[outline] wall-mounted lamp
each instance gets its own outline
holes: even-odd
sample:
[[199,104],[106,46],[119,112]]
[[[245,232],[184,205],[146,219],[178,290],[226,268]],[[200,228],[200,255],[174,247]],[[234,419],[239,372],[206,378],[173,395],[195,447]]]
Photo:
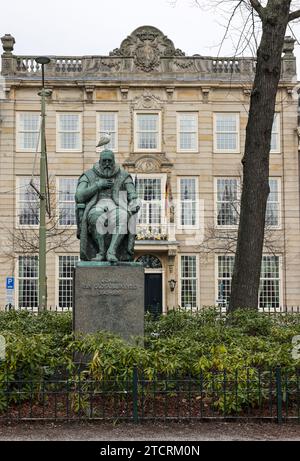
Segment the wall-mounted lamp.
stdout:
[[168,281],[169,287],[170,287],[170,291],[173,292],[175,290],[176,284],[177,283],[176,280],[172,279]]

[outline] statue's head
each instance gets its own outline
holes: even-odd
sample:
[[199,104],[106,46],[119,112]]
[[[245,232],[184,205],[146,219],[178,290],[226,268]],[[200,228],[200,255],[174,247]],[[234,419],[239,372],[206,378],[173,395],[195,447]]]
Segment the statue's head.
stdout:
[[103,150],[100,155],[100,159],[99,162],[101,171],[104,175],[108,177],[111,176],[114,171],[115,167],[115,158],[114,153],[110,150]]

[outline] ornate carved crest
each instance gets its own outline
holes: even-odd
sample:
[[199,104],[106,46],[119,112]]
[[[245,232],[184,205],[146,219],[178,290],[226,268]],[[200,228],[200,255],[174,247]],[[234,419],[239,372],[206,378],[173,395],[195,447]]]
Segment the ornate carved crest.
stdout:
[[154,154],[134,154],[132,152],[122,165],[132,173],[153,173],[170,172],[174,164],[168,159],[164,153]]
[[142,95],[141,96],[137,96],[132,102],[133,107],[135,110],[152,109],[161,109],[162,105],[162,101],[157,96],[153,95],[150,91],[145,89]]
[[153,70],[158,66],[160,59],[158,52],[158,48],[157,43],[153,42],[149,40],[145,40],[145,41],[137,46],[136,51],[135,61],[135,65],[146,72],[149,72]]
[[160,163],[158,159],[151,157],[144,157],[137,160],[135,167],[136,167],[136,171],[141,172],[147,173],[154,172],[160,172]]
[[149,72],[157,68],[160,62],[160,57],[167,57],[184,56],[185,54],[180,50],[175,48],[173,42],[164,35],[161,31],[154,27],[150,26],[142,26],[137,29],[128,37],[122,42],[120,48],[113,50],[110,54],[110,56],[132,57],[136,67],[146,72]]

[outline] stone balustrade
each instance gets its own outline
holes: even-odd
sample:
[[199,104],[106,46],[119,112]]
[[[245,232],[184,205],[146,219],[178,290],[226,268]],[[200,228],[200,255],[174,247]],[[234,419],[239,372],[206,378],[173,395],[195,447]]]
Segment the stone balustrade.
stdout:
[[[122,42],[121,47],[114,50],[107,56],[50,56],[51,61],[46,67],[46,79],[63,80],[67,79],[80,81],[105,79],[123,81],[158,80],[166,80],[175,79],[179,81],[224,81],[251,82],[255,74],[256,59],[252,57],[216,57],[196,55],[187,56],[180,50],[175,48],[172,42],[157,29],[147,26],[135,30],[127,39]],[[1,38],[4,52],[2,56],[2,74],[12,79],[24,79],[29,80],[41,76],[41,66],[36,63],[34,55],[21,56],[13,54],[15,40],[9,33]],[[281,81],[294,81],[296,77],[296,59],[293,52],[294,46],[294,38],[286,37],[284,42],[281,75]]]
[[[231,58],[193,57],[165,58],[160,58],[160,63],[154,71],[156,77],[160,74],[160,78],[164,77],[168,78],[175,73],[179,76],[184,76],[187,80],[196,78],[208,80],[240,80],[248,81],[254,78],[256,63],[255,58]],[[119,78],[125,77],[125,80],[130,74],[132,80],[136,77],[140,79],[142,74],[147,79],[151,78],[151,74],[141,71],[134,66],[134,58],[102,57],[52,56],[50,64],[47,65],[46,72],[47,78],[70,78],[83,79],[104,76],[108,74],[117,74]],[[23,78],[29,79],[41,75],[41,66],[35,62],[36,56],[18,56],[12,55],[8,56],[4,54],[2,56],[2,75],[14,78]],[[286,60],[282,58],[282,80],[289,80],[296,75],[295,62],[295,58],[293,57]]]

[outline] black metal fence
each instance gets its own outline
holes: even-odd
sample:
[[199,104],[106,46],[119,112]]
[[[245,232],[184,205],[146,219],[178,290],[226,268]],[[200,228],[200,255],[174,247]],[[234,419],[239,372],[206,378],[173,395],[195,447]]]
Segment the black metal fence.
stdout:
[[[25,311],[36,314],[44,311],[35,306],[31,306],[23,307],[15,306],[11,304],[6,304],[8,305],[5,305],[4,309],[6,312],[13,311]],[[52,305],[48,306],[46,310],[50,312],[59,313],[72,312],[72,306],[63,307],[61,306],[50,306]]]
[[197,376],[183,376],[176,373],[172,376],[155,375],[149,377],[137,367],[128,370],[125,376],[112,376],[96,380],[91,374],[81,370],[71,374],[59,371],[50,377],[45,374],[33,379],[10,379],[9,372],[4,380],[0,380],[0,421],[51,420],[101,420],[114,421],[123,420],[132,421],[136,423],[149,420],[189,420],[266,420],[281,423],[288,421],[300,422],[300,370],[288,372],[279,368],[269,370],[249,369],[231,372],[223,371],[203,371]]
[[[181,311],[195,313],[200,313],[206,309],[210,309],[214,308],[218,314],[222,316],[226,315],[226,308],[220,305],[218,306],[211,306],[189,307],[185,307],[175,306],[167,307],[163,314],[173,311]],[[258,312],[264,313],[269,315],[284,314],[300,314],[300,306],[287,306],[285,305],[278,308],[266,307],[262,307],[258,309]],[[15,310],[16,311],[26,311],[34,313],[42,312],[36,307],[19,307],[11,305],[5,305],[5,311]],[[57,306],[48,306],[47,311],[58,313],[72,312],[72,306],[65,307]],[[157,317],[161,314],[161,309],[159,305],[157,306],[149,306],[144,310]]]

